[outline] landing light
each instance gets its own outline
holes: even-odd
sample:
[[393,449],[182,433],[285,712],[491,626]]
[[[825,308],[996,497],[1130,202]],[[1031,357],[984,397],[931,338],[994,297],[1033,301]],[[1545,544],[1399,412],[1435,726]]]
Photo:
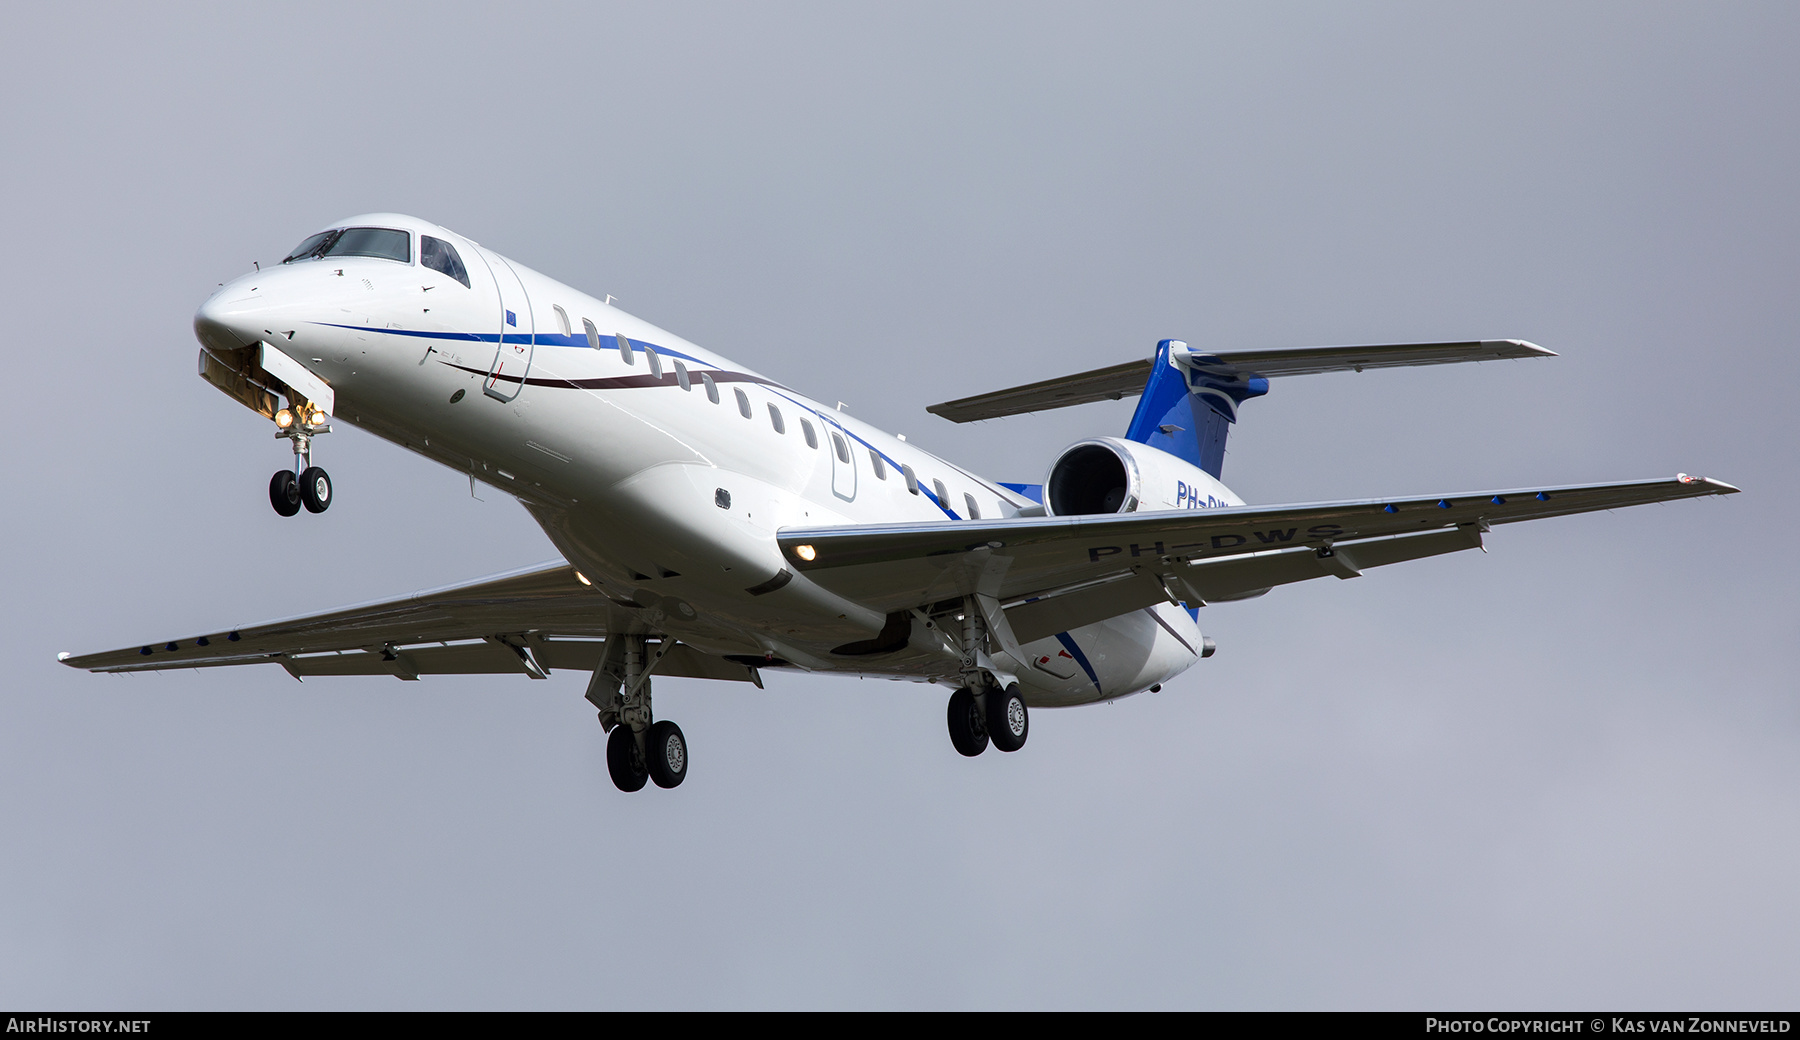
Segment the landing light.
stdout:
[[588,579],[581,572],[577,571],[574,574],[578,581],[585,586],[591,586],[592,582]]
[[316,426],[325,424],[327,418],[326,414],[320,409],[314,408],[308,413],[308,420],[309,424]]
[[809,544],[804,544],[796,547],[795,551],[795,555],[803,561],[811,562],[815,560],[817,555],[814,547]]
[[279,429],[286,429],[292,426],[294,419],[293,413],[289,410],[284,408],[278,411],[275,416],[275,421]]

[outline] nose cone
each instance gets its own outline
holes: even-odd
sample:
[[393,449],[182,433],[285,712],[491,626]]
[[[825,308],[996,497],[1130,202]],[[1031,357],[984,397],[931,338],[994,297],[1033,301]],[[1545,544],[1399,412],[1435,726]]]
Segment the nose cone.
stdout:
[[195,315],[194,324],[196,335],[203,345],[223,351],[236,349],[271,337],[279,308],[272,291],[279,279],[274,272],[260,272],[226,284],[200,306]]

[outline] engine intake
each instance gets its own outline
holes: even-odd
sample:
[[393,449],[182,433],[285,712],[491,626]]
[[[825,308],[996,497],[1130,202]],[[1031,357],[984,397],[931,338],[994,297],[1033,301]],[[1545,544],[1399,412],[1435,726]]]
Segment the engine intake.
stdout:
[[1063,516],[1128,513],[1143,510],[1218,508],[1244,504],[1213,477],[1182,458],[1138,442],[1107,437],[1078,443],[1065,450],[1053,465],[1045,481],[1045,513]]
[[1065,451],[1053,467],[1046,483],[1046,511],[1053,515],[1109,514],[1134,511],[1138,502],[1133,493],[1137,481],[1128,457],[1104,443],[1092,442],[1076,445]]

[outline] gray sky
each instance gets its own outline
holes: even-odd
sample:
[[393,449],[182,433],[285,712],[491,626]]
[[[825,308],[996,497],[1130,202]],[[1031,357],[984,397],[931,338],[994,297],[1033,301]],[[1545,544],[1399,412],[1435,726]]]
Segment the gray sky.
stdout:
[[[53,1008],[964,1007],[1791,1008],[1800,996],[1800,715],[1794,673],[1797,567],[1781,536],[1794,514],[1800,15],[1792,5],[910,5],[891,6],[7,6],[0,15],[0,296],[12,317],[12,392],[0,414],[0,580],[7,591],[0,649],[0,1005]],[[1064,443],[1125,428],[1130,402],[957,428],[922,411],[944,398],[1147,355],[1161,336],[1222,348],[1519,336],[1562,352],[1560,359],[1288,380],[1245,408],[1223,476],[1258,503],[1706,473],[1744,486],[1745,495],[1501,528],[1476,552],[1203,610],[1221,652],[1156,695],[1037,716],[1026,752],[964,761],[948,745],[939,689],[776,675],[765,693],[688,680],[658,682],[658,712],[682,723],[696,760],[682,789],[625,797],[610,787],[583,677],[294,681],[276,667],[136,677],[87,676],[56,665],[57,650],[89,651],[390,595],[550,558],[554,553],[515,502],[342,426],[319,446],[340,498],[328,515],[280,520],[263,488],[286,454],[265,423],[195,378],[191,314],[211,288],[338,217],[381,208],[427,217],[1001,480],[1036,480]]]

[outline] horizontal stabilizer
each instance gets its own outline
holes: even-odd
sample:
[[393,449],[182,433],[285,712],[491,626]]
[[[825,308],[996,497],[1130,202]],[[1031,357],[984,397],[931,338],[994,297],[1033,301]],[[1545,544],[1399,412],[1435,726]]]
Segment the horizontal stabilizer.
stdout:
[[[1317,374],[1329,372],[1552,356],[1554,352],[1522,340],[1500,340],[1445,343],[1333,346],[1290,349],[1194,353],[1192,357],[1208,369],[1269,377]],[[955,422],[966,422],[1134,396],[1142,392],[1152,371],[1153,359],[1144,359],[933,405],[926,410]]]

